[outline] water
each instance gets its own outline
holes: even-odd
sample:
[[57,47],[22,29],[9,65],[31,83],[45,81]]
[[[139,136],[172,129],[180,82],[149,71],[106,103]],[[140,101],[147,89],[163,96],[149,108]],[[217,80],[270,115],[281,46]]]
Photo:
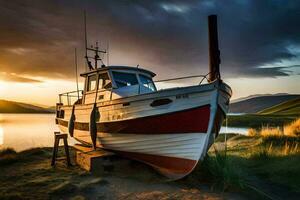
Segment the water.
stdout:
[[235,133],[239,134],[246,135],[248,131],[248,128],[246,127],[227,127],[227,133],[226,131],[226,127],[224,126],[222,126],[220,130],[220,134],[231,133]]
[[[53,132],[59,130],[55,123],[55,114],[0,114],[0,148],[12,147],[17,151],[21,151],[27,149],[37,147],[53,147],[54,139]],[[247,134],[247,128],[227,127],[227,133],[232,133]],[[68,140],[70,146],[76,142],[70,136]],[[226,133],[226,127],[221,127],[220,133]]]
[[[10,147],[14,148],[16,151],[20,151],[36,147],[53,147],[54,139],[53,131],[59,131],[59,130],[55,123],[55,114],[0,114],[0,149]],[[69,137],[68,142],[70,144],[74,144],[74,140]]]

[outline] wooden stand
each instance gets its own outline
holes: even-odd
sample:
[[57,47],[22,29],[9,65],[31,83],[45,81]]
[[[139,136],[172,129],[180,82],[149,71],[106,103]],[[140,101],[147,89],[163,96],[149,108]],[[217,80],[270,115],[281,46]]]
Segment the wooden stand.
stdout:
[[63,139],[65,152],[66,153],[67,163],[68,166],[71,166],[70,156],[69,153],[68,144],[67,140],[68,134],[58,132],[54,132],[54,136],[55,138],[54,143],[53,154],[52,159],[51,166],[54,166],[56,161],[59,145],[60,138],[61,139]]
[[100,170],[104,170],[105,171],[106,166],[111,165],[111,164],[108,158],[116,154],[106,151],[98,148],[96,152],[93,148],[80,145],[77,144],[73,146],[76,150],[76,163],[82,168],[88,171],[93,172]]

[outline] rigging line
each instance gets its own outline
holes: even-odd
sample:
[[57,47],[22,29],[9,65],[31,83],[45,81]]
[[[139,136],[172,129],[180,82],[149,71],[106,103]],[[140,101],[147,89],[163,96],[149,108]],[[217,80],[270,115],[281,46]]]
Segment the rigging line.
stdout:
[[[85,57],[88,62],[87,47],[87,32],[86,17],[86,10],[84,10],[84,30],[85,44]],[[88,68],[87,64],[88,65],[87,61],[85,64],[85,70],[88,71],[87,68]]]
[[173,78],[160,80],[154,81],[155,82],[162,82],[167,81],[178,80],[192,78],[201,77],[205,78],[207,75],[208,74],[204,75],[196,75],[181,77],[177,78]]
[[75,47],[75,53],[74,51],[75,55],[75,63],[76,77],[76,81],[77,89],[78,101],[79,99],[79,92],[78,77],[78,71],[77,56],[77,50]]

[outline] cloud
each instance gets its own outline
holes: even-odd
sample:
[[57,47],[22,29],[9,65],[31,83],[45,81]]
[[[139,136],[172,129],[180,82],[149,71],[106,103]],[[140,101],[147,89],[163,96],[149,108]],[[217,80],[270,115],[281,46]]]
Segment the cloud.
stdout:
[[30,78],[22,76],[12,73],[0,72],[0,80],[5,81],[12,82],[29,83],[38,83],[42,82],[42,81],[35,79]]
[[[74,76],[74,48],[78,47],[80,59],[80,70],[84,69],[83,57],[84,53],[83,24],[82,13],[83,9],[87,9],[89,45],[98,40],[104,49],[106,46],[106,42],[109,41],[110,51],[110,64],[137,65],[137,64],[159,73],[160,77],[167,77],[182,74],[206,73],[208,69],[207,14],[219,14],[219,34],[221,54],[221,69],[224,77],[266,77],[289,76],[290,72],[283,68],[264,69],[258,67],[280,61],[300,58],[299,51],[291,51],[290,47],[300,47],[300,41],[300,2],[280,0],[276,1],[237,1],[225,1],[209,0],[197,1],[193,0],[183,1],[128,1],[76,1],[64,0],[26,1],[16,0],[14,1],[0,1],[0,26],[4,28],[0,33],[0,71],[19,74],[23,73],[54,78],[68,79]],[[3,66],[15,66],[9,68]]]

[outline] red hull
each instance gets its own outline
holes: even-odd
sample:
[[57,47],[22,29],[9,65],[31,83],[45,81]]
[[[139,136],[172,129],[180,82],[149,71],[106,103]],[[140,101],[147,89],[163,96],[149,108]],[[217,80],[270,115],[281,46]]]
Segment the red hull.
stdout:
[[194,160],[165,156],[154,155],[139,153],[134,152],[114,151],[115,152],[125,157],[143,162],[155,168],[161,173],[170,178],[177,179],[184,177],[186,175],[191,172],[197,163],[198,161]]
[[[107,122],[97,123],[97,130],[100,132],[112,133],[147,134],[152,134],[185,133],[201,132],[203,133],[207,132],[208,125],[210,116],[210,105],[206,105],[200,107],[171,113],[167,113],[159,115],[145,117],[127,120],[118,121],[112,122]],[[75,129],[79,130],[88,131],[89,129],[89,123],[83,123],[75,122]],[[66,127],[68,126],[68,122],[61,119],[57,119],[58,123],[59,124]]]

